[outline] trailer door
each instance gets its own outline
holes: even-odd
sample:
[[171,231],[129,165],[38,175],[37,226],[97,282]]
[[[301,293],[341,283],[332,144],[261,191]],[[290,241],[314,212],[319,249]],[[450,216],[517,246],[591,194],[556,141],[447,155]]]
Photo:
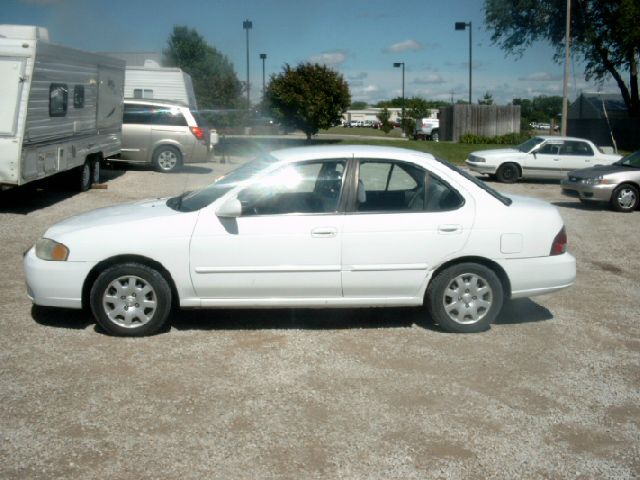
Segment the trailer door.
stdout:
[[13,57],[4,57],[0,59],[0,92],[3,92],[0,96],[0,135],[5,136],[15,136],[17,128],[17,120],[24,76],[25,60]]

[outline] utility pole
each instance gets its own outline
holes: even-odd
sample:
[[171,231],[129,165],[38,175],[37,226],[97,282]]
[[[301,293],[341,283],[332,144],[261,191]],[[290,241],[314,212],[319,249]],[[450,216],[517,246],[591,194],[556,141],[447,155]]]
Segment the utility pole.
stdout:
[[570,61],[570,14],[571,0],[566,0],[566,19],[565,42],[565,64],[564,68],[563,91],[562,116],[561,121],[561,135],[566,137],[567,133],[568,100],[569,63]]
[[248,19],[243,22],[243,27],[246,32],[246,83],[247,103],[247,107],[249,110],[251,105],[250,100],[250,96],[249,63],[249,30],[252,29],[252,22]]

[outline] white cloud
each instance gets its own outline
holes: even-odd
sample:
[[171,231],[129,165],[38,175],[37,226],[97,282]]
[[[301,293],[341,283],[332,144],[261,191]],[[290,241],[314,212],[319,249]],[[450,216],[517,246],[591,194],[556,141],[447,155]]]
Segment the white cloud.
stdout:
[[335,66],[340,65],[346,61],[347,57],[346,53],[341,51],[336,51],[332,52],[324,52],[318,55],[311,56],[308,60],[312,63],[324,64],[328,66]]
[[431,74],[427,74],[426,76],[415,78],[412,83],[420,85],[426,85],[439,84],[446,83],[442,76],[436,73]]
[[397,43],[393,44],[385,49],[384,50],[385,53],[398,53],[408,51],[415,51],[422,50],[423,46],[418,42],[414,40],[410,39]]
[[524,76],[518,78],[518,80],[523,81],[543,81],[541,82],[550,81],[558,81],[562,80],[562,75],[554,75],[550,73],[546,72],[535,72],[528,75]]

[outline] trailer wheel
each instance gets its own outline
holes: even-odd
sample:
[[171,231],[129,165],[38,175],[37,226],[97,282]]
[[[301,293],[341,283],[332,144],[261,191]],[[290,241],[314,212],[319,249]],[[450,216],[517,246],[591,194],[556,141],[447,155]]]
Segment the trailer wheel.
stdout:
[[81,192],[85,192],[91,188],[92,180],[92,173],[91,162],[87,159],[82,166],[77,168],[77,187]]
[[182,156],[180,151],[176,148],[172,146],[165,146],[167,145],[159,147],[154,153],[153,158],[153,165],[156,170],[163,173],[169,173],[177,171],[180,167],[182,163]]
[[91,162],[91,183],[94,184],[99,184],[100,182],[100,175],[101,163],[99,158],[97,158]]

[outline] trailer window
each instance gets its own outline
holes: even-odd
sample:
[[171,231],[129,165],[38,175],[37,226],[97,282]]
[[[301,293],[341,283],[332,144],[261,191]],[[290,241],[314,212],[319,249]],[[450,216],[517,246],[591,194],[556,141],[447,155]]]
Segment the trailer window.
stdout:
[[73,104],[74,108],[78,109],[84,107],[84,98],[85,93],[84,89],[84,85],[75,85],[74,87]]
[[49,102],[49,115],[52,117],[61,117],[66,116],[68,100],[68,88],[66,84],[57,83],[53,83],[50,85]]
[[134,89],[133,92],[133,97],[136,98],[152,98],[154,97],[152,89]]

